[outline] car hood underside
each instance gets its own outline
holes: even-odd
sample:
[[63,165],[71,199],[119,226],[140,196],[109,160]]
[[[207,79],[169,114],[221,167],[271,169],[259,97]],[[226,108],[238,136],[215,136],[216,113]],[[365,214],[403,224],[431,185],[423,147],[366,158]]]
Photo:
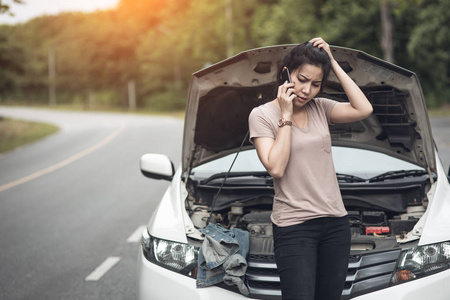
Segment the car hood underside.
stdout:
[[[246,51],[193,74],[189,92],[185,121],[182,166],[184,172],[207,161],[235,152],[241,147],[245,150],[254,146],[248,141],[248,116],[253,108],[276,98],[276,74],[284,56],[296,45],[282,45]],[[352,123],[331,125],[330,129],[333,145],[337,145],[374,150],[417,164],[430,171],[437,172],[430,125],[425,102],[418,78],[414,73],[357,50],[332,46],[334,58],[363,91],[373,106],[373,114],[364,120]],[[348,102],[345,93],[332,72],[322,96],[342,102]]]

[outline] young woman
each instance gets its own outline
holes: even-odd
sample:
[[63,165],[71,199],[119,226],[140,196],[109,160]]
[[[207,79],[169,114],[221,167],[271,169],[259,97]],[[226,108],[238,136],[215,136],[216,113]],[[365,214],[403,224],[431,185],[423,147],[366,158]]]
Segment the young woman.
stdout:
[[[328,124],[351,122],[367,118],[372,112],[372,106],[359,88],[334,59],[329,46],[322,38],[315,38],[294,48],[285,56],[279,74],[285,66],[289,69],[291,82],[279,82],[277,98],[254,109],[249,116],[250,138],[256,149],[260,160],[274,179],[275,194],[271,218],[274,230],[274,246],[275,258],[280,278],[283,299],[316,299],[330,300],[339,299],[343,289],[347,272],[351,238],[347,215],[341,196],[331,155],[331,141]],[[331,68],[349,99],[349,103],[342,103],[315,96],[322,90]]]

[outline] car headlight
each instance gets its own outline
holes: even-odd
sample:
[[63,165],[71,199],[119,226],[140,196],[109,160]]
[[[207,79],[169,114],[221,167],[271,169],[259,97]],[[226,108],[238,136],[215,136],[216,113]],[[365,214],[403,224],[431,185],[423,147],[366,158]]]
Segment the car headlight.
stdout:
[[141,242],[145,256],[149,261],[168,269],[191,277],[196,278],[197,274],[198,249],[188,244],[169,241],[153,237],[148,234],[147,230],[144,230]]
[[440,243],[414,247],[406,250],[403,250],[398,260],[397,267],[392,277],[391,282],[393,284],[401,283],[433,274],[450,268],[450,242],[443,242]]

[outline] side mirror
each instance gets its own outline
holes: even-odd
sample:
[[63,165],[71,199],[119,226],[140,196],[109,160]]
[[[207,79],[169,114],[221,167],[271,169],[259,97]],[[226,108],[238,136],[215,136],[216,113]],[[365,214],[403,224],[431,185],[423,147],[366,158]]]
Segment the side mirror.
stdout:
[[175,173],[174,165],[171,161],[166,155],[158,154],[146,154],[141,157],[140,162],[140,168],[143,175],[149,178],[156,179],[161,180],[159,179],[171,181]]

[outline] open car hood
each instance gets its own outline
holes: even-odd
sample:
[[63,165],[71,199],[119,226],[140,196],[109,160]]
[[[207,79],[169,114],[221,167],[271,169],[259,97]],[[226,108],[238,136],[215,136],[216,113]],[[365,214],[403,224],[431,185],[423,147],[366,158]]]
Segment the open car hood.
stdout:
[[[283,58],[295,45],[280,45],[246,51],[197,72],[193,74],[188,95],[184,131],[182,157],[182,172],[190,172],[190,169],[205,162],[237,151],[243,142],[243,150],[254,147],[248,140],[248,116],[254,107],[275,99],[277,86],[276,74]],[[331,47],[335,59],[364,92],[373,106],[373,114],[364,120],[346,124],[338,124],[330,126],[333,145],[347,146],[378,151],[417,164],[430,171],[436,172],[436,163],[430,124],[425,101],[419,81],[416,75],[412,72],[357,50],[339,47]],[[322,96],[339,101],[348,101],[344,92],[332,71]]]

